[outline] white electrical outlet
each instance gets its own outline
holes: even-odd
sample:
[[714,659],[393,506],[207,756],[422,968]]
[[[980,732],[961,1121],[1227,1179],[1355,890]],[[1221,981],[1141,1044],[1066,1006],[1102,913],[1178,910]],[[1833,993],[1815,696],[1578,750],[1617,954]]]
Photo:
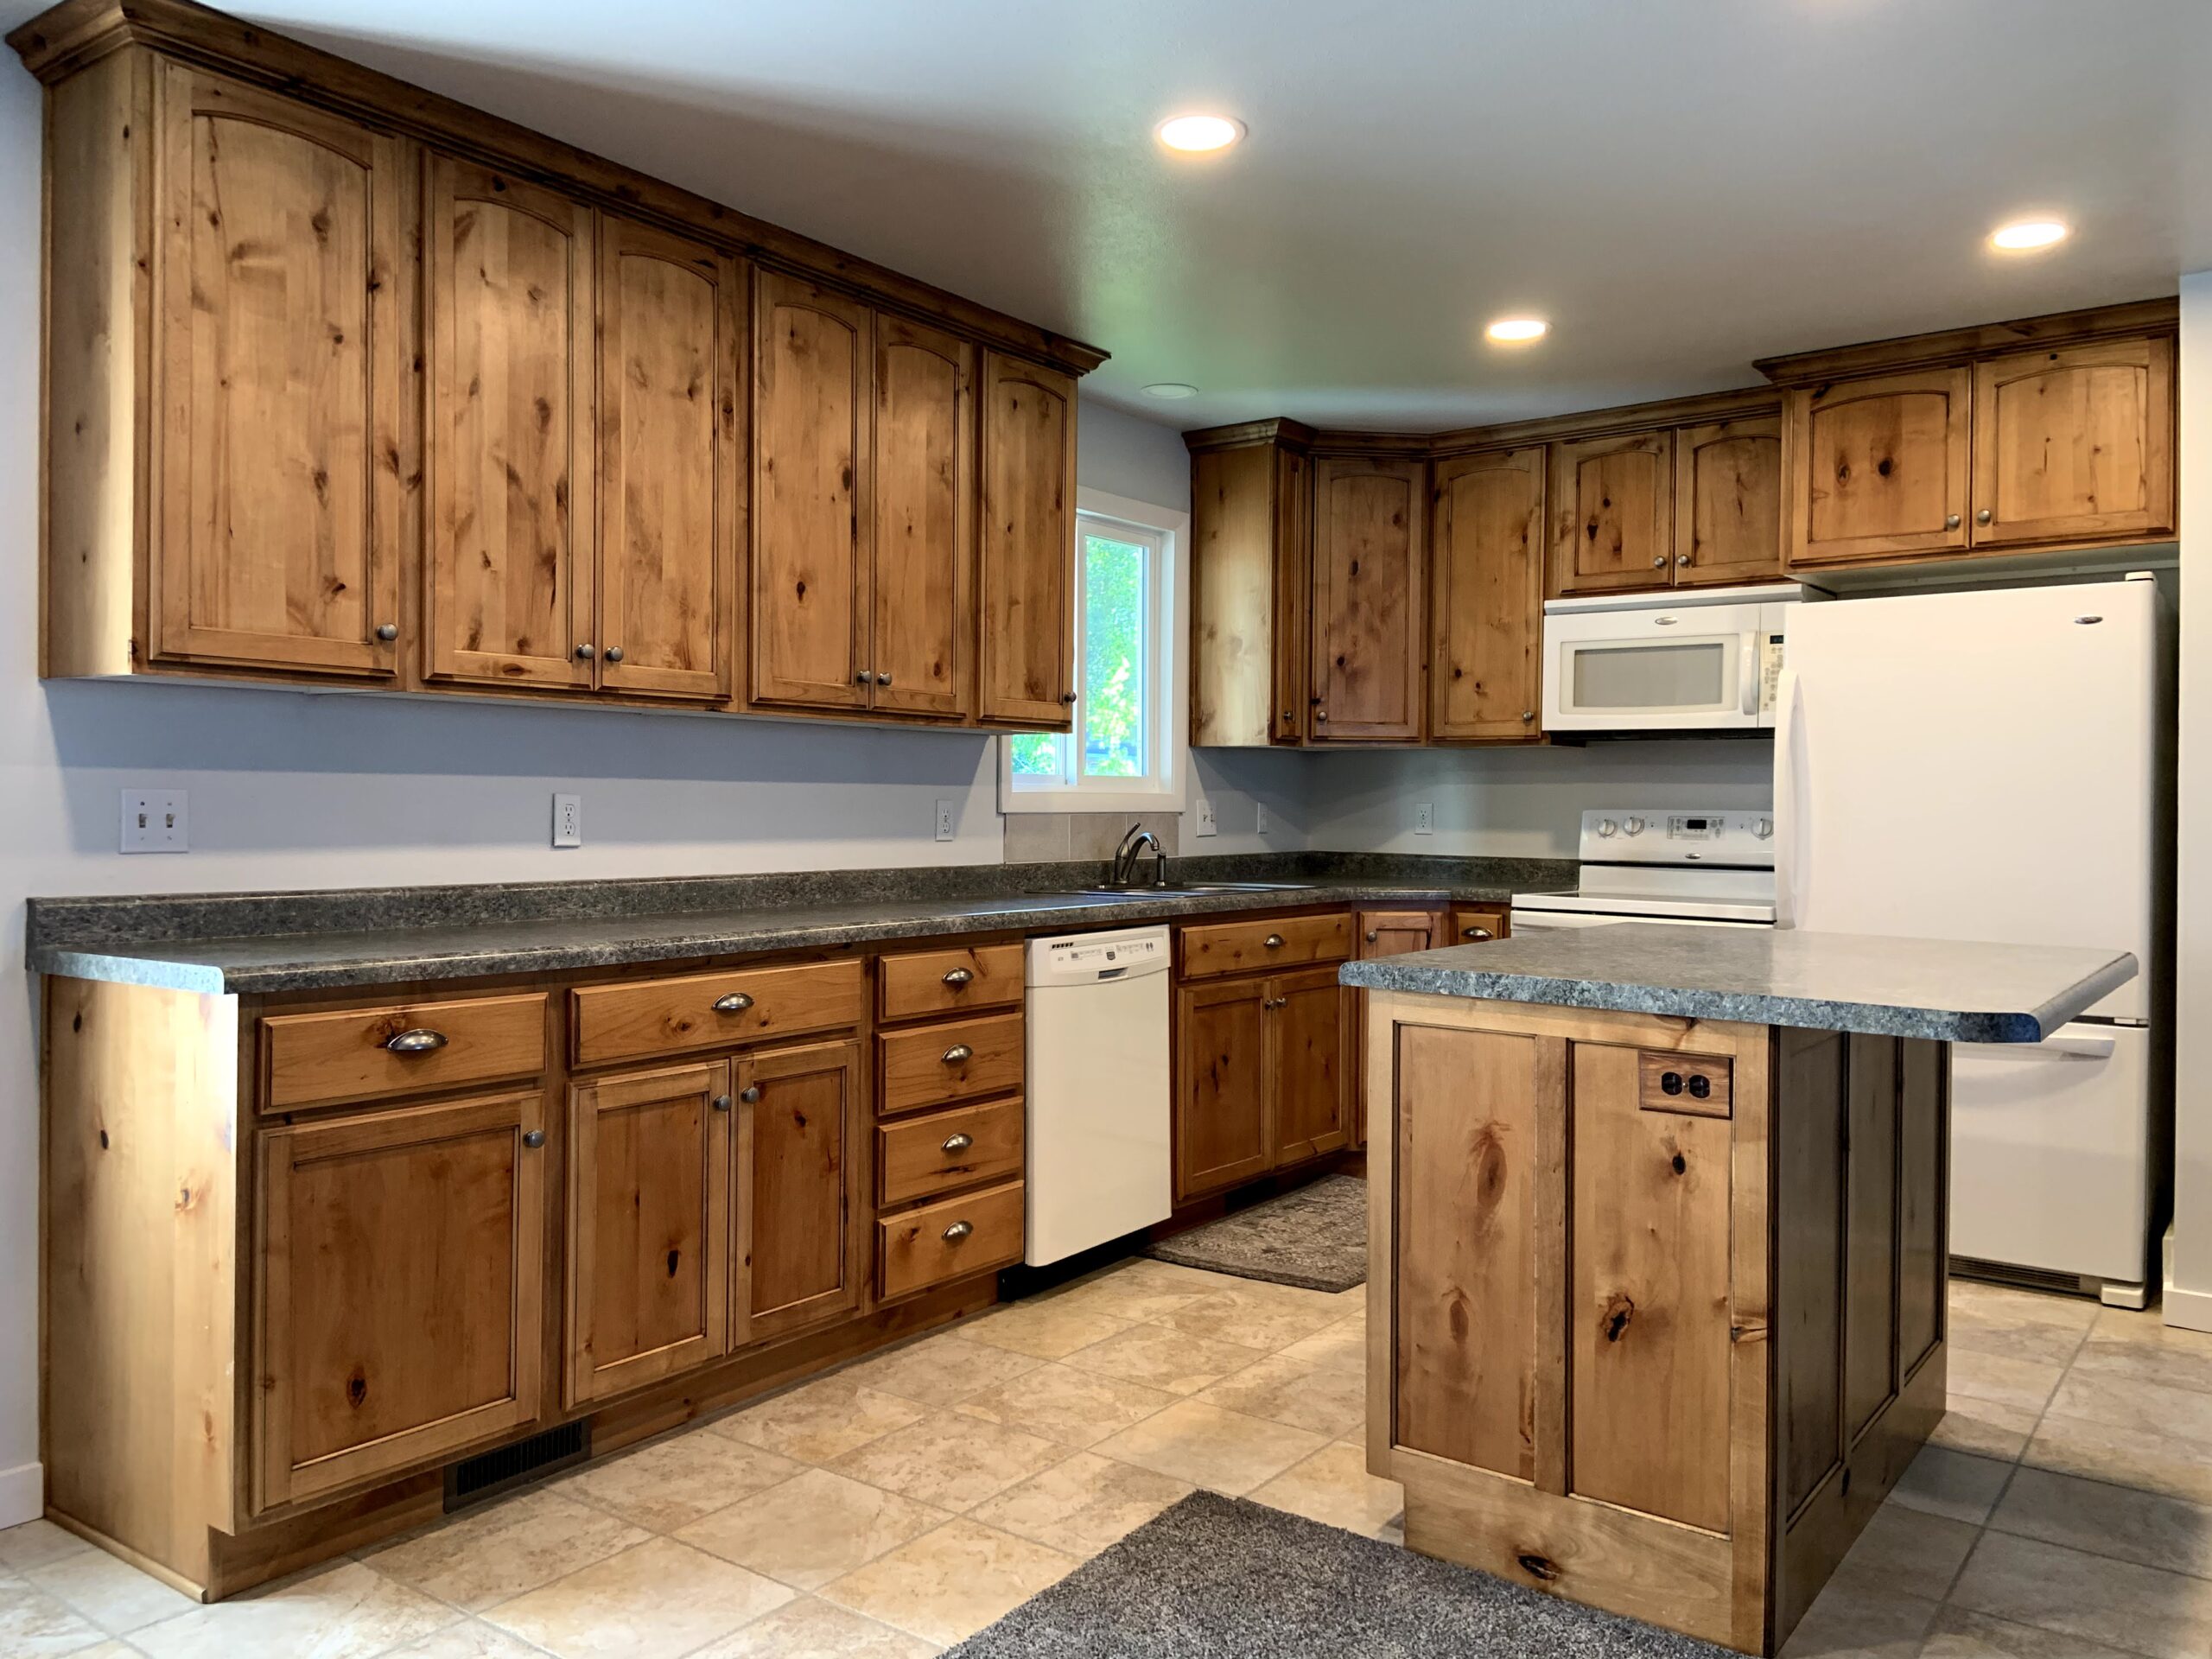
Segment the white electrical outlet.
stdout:
[[182,853],[188,851],[188,792],[181,790],[127,790],[122,791],[120,851],[124,854]]
[[556,849],[581,848],[583,839],[581,817],[581,795],[575,793],[556,793],[553,797],[553,810],[551,845]]
[[1272,817],[1264,803],[1256,803],[1255,807],[1255,835],[1265,836],[1269,833],[1272,823]]
[[1414,809],[1414,833],[1421,836],[1432,835],[1433,831],[1434,817],[1433,803],[1424,801],[1416,803]]
[[1195,803],[1195,820],[1194,836],[1198,837],[1211,837],[1217,835],[1217,823],[1215,808],[1209,798],[1198,797]]
[[950,842],[955,838],[955,804],[951,800],[940,798],[935,802],[935,839],[939,842]]

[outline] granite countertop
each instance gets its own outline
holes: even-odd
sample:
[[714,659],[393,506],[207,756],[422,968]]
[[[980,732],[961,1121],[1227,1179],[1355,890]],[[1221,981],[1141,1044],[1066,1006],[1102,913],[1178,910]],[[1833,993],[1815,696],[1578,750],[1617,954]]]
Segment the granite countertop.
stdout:
[[2131,954],[2095,950],[1952,942],[1770,929],[1623,924],[1599,927],[1538,931],[1501,941],[1349,963],[1341,970],[1342,983],[1367,988],[1964,1042],[2029,1043],[2039,1040],[2136,976],[2139,966]]
[[1100,878],[1096,864],[810,873],[791,875],[408,889],[31,900],[26,961],[32,971],[203,993],[260,994],[580,969],[994,931],[1066,932],[1243,911],[1363,902],[1501,901],[1517,891],[1573,885],[1575,866],[1553,861],[1282,855],[1179,860],[1170,872],[1179,880],[1274,880],[1298,884],[1278,891],[1118,896],[1072,891]]

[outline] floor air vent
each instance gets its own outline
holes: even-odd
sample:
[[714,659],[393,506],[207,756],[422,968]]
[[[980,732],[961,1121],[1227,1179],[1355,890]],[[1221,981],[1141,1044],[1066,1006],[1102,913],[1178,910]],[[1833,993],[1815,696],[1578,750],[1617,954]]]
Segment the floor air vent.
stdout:
[[587,1459],[589,1455],[588,1421],[581,1420],[447,1465],[444,1471],[444,1508],[447,1513],[485,1500]]
[[1954,1255],[1949,1261],[1950,1272],[1955,1276],[2016,1287],[2077,1296],[2095,1294],[2094,1288],[2086,1288],[2079,1275],[1988,1262]]

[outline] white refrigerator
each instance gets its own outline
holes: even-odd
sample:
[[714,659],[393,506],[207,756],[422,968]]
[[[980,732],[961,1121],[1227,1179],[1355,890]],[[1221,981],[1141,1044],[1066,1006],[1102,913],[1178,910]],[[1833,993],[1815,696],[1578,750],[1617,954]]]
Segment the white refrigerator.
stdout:
[[1775,785],[1777,924],[1824,931],[2105,947],[2133,951],[2143,973],[2039,1046],[1957,1046],[1952,1073],[1951,1255],[2031,1282],[2075,1284],[2120,1305],[2142,1306],[2171,1159],[2171,614],[2155,580],[2133,576],[2094,582],[1802,603],[1793,610],[1777,694]]

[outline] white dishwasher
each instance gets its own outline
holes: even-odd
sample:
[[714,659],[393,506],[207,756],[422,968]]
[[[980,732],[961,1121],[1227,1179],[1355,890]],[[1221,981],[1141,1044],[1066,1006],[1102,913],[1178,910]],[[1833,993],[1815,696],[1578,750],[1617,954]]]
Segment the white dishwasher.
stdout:
[[1025,1262],[1032,1267],[1052,1263],[1166,1218],[1171,1211],[1171,1066],[1169,1031],[1170,931],[1163,926],[1032,939],[1027,947],[1026,985],[1027,1184]]

